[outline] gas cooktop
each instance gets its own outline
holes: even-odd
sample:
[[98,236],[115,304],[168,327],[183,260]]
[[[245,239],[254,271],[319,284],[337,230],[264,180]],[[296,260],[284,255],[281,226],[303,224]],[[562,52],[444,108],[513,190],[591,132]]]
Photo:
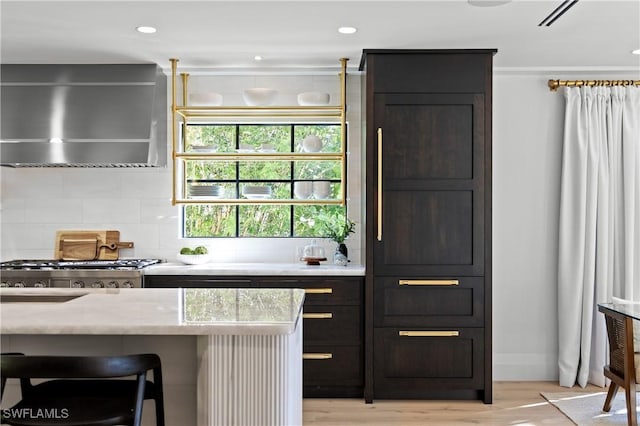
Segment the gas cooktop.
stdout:
[[3,270],[74,270],[81,269],[85,270],[96,269],[121,270],[137,270],[160,262],[160,259],[129,259],[107,260],[60,260],[38,259],[36,260],[13,260],[4,262],[0,262],[0,268]]

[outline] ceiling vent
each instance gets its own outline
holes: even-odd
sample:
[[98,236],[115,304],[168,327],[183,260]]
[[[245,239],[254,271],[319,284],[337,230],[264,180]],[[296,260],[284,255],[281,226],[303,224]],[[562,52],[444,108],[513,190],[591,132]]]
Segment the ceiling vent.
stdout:
[[564,0],[560,5],[538,24],[538,26],[544,26],[548,27],[552,25],[555,21],[563,15],[580,0]]

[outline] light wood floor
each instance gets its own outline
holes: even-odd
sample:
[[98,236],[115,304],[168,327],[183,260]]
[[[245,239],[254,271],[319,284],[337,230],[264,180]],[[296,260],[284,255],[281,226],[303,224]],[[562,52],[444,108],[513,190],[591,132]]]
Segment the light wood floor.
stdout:
[[304,426],[327,426],[359,425],[376,426],[403,426],[478,425],[486,425],[499,426],[503,425],[536,426],[540,425],[567,426],[575,425],[570,420],[541,396],[539,392],[565,392],[569,391],[584,392],[604,391],[601,387],[589,386],[583,389],[577,386],[571,389],[560,387],[557,383],[545,382],[495,382],[493,391],[494,399],[493,404],[485,404],[480,401],[420,401],[374,400],[374,404],[366,404],[360,399],[304,399]]

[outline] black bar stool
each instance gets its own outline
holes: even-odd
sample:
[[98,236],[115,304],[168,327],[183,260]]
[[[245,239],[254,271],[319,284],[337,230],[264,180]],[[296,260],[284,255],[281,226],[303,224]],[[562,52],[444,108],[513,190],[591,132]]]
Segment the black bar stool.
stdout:
[[[143,403],[143,399],[154,399],[157,426],[164,426],[164,408],[160,357],[155,354],[141,354],[117,356],[31,356],[16,354],[1,354],[0,359],[0,375],[2,379],[2,395],[4,391],[6,378],[20,378],[22,400],[12,407],[1,411],[0,423],[17,426],[50,426],[54,425],[81,426],[141,425]],[[52,379],[36,385],[31,384],[30,379]],[[146,380],[148,370],[153,371],[153,381]],[[128,376],[136,376],[136,379],[120,379]]]

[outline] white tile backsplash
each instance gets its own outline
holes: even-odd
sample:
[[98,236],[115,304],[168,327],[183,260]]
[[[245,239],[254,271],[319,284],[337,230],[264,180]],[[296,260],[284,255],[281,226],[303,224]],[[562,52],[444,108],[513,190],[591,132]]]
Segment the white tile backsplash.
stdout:
[[[23,258],[48,258],[52,256],[56,230],[87,229],[119,229],[122,241],[134,241],[134,248],[121,250],[121,257],[155,257],[167,260],[174,260],[181,246],[203,244],[211,248],[215,260],[222,262],[296,262],[296,248],[311,243],[310,239],[284,238],[262,239],[242,238],[180,239],[181,219],[181,207],[171,205],[172,183],[171,161],[168,167],[148,169],[108,168],[103,169],[55,168],[0,168],[0,260]],[[297,105],[297,93],[308,91],[323,91],[331,94],[331,105],[339,103],[339,79],[337,75],[236,75],[192,75],[189,80],[189,91],[215,91],[224,95],[224,105],[244,105],[242,90],[253,87],[272,87],[279,91],[278,104]],[[360,76],[349,76],[347,86],[348,118],[348,205],[349,217],[358,223],[358,232],[347,240],[350,258],[354,263],[361,264],[363,243],[359,225],[363,217],[361,200],[363,144],[360,125]],[[319,239],[331,261],[335,246],[332,241]]]
[[68,224],[80,223],[83,222],[83,200],[78,198],[26,198],[24,206],[25,210],[25,223],[32,224],[49,224],[53,223]]
[[23,198],[13,199],[15,198],[2,198],[2,201],[0,205],[0,217],[1,223],[11,224],[14,223],[25,223],[25,204],[26,200]]
[[139,199],[114,197],[115,198],[85,198],[81,200],[82,208],[82,222],[86,224],[120,223],[125,224],[131,223],[136,224],[140,223],[140,211],[143,200]]
[[63,177],[61,173],[51,173],[51,169],[41,168],[30,168],[20,169],[2,168],[2,198],[49,198],[64,197],[63,183]]

